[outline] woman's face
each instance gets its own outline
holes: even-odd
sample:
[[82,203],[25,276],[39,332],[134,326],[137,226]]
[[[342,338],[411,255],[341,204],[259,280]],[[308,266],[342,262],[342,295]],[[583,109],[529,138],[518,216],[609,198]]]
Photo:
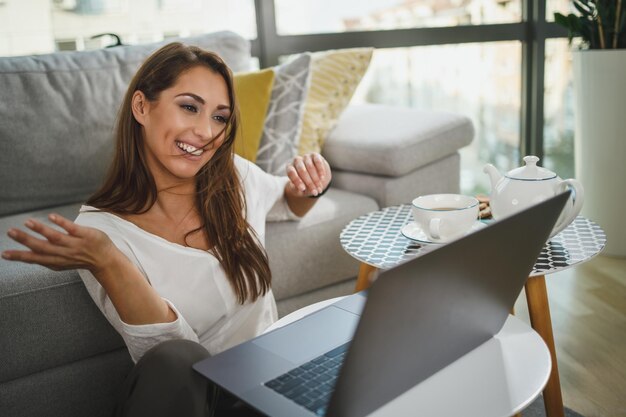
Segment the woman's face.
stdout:
[[159,188],[188,182],[193,179],[200,169],[211,159],[224,140],[224,130],[230,115],[230,102],[226,83],[221,75],[203,66],[197,66],[181,74],[173,86],[161,92],[157,100],[149,102],[141,91],[137,91],[133,97],[133,113],[138,122],[143,126],[144,149],[148,166]]

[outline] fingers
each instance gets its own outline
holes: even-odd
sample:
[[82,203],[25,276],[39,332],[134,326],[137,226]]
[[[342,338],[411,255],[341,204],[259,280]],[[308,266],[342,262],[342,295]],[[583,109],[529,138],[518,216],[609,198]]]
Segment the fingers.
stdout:
[[33,252],[43,254],[49,254],[54,252],[57,246],[51,243],[46,240],[39,239],[29,234],[18,229],[13,228],[8,231],[9,237],[32,250]]
[[[27,251],[9,250],[2,253],[2,257],[6,259],[15,260],[30,263],[39,263],[53,269],[53,265],[65,258],[66,253],[76,239],[73,237],[33,219],[28,219],[25,223],[26,227],[44,237],[45,239],[40,239],[17,228],[12,228],[8,230],[8,236],[15,241],[29,248],[32,251]],[[54,219],[56,224],[62,223],[70,229],[76,231],[72,227],[67,225],[68,222],[74,224],[57,215],[49,215],[52,221]]]
[[[13,261],[18,261],[31,264],[38,264],[56,271],[68,268],[66,258],[56,255],[43,254],[27,251],[10,250],[2,252],[2,258]],[[62,269],[61,264],[66,267]]]
[[66,234],[52,228],[40,222],[30,219],[25,222],[25,226],[37,233],[45,237],[52,244],[66,247],[70,245],[73,238]]
[[316,173],[314,175],[314,168],[310,156],[305,155],[296,157],[293,164],[297,171],[298,176],[305,188],[299,187],[301,191],[307,194],[316,194],[316,186],[314,178],[318,179]]
[[85,228],[80,226],[58,214],[50,214],[48,217],[50,221],[67,231],[70,235],[78,237],[84,236]]
[[322,191],[330,183],[331,177],[331,171],[330,166],[326,160],[319,154],[315,154],[314,159],[316,167],[317,168],[319,177],[322,184]]
[[294,188],[297,194],[301,195],[305,195],[306,190],[306,186],[300,178],[296,168],[295,168],[293,164],[289,164],[287,167],[287,175],[290,180],[290,186]]
[[312,153],[301,156],[297,156],[291,164],[287,168],[287,174],[294,185],[302,195],[311,195],[316,196],[323,191],[329,181],[329,176],[330,168],[322,156],[316,153]]
[[30,251],[20,250],[9,250],[2,252],[2,258],[29,263],[36,263],[54,270],[82,268],[89,269],[109,254],[112,243],[105,233],[96,229],[77,225],[57,214],[53,214],[48,217],[53,223],[59,226],[61,231],[33,219],[27,220],[24,226],[46,239],[40,238],[16,228],[9,229],[7,234],[12,239],[30,249]]

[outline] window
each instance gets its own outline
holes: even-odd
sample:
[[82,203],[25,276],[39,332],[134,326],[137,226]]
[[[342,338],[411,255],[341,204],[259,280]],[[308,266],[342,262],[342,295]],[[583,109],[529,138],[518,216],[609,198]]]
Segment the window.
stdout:
[[545,66],[544,107],[544,161],[539,163],[555,172],[562,178],[570,178],[575,177],[574,166],[574,110],[572,64],[571,49],[566,39],[550,39],[546,41]]
[[16,0],[7,2],[4,6],[0,7],[0,56],[7,56],[49,52],[55,49],[54,39],[51,35],[51,29],[50,14],[52,5],[50,0],[38,0],[22,1]]
[[488,177],[482,172],[483,165],[488,162],[493,163],[502,170],[508,170],[516,166],[519,156],[521,97],[520,93],[521,79],[521,42],[491,42],[376,50],[370,68],[355,94],[353,102],[367,102],[410,106],[417,108],[449,111],[467,115],[474,123],[476,134],[472,145],[461,150],[462,158],[461,188],[466,193],[486,192],[490,189]]
[[559,12],[565,14],[573,13],[577,13],[575,9],[571,0],[546,0],[546,21],[554,21],[554,13]]
[[123,43],[130,44],[153,42],[172,37],[183,37],[221,30],[229,30],[237,32],[250,39],[256,38],[256,23],[254,0],[231,0],[227,1],[211,0],[157,0],[140,2],[128,0],[30,0],[10,2],[0,9],[0,56],[21,55],[47,53],[57,50],[71,50],[73,44],[77,50],[101,48],[111,43],[109,39],[103,38],[93,40],[92,36],[104,33],[114,33],[120,36]]
[[422,27],[442,27],[462,25],[472,25],[519,22],[521,18],[521,0],[372,0],[368,1],[356,0],[275,0],[277,31],[279,35],[287,35],[357,31],[398,29]]
[[[0,56],[44,53],[60,50],[77,50],[101,48],[113,42],[107,37],[93,39],[94,34],[117,33],[124,43],[135,44],[222,30],[233,30],[252,40],[252,48],[264,66],[275,64],[277,57],[308,50],[319,50],[327,47],[377,46],[372,65],[356,95],[355,100],[452,111],[467,114],[476,126],[476,137],[471,146],[462,150],[462,191],[468,193],[483,192],[488,189],[487,177],[482,174],[482,164],[491,162],[504,171],[520,164],[520,143],[544,144],[536,152],[545,154],[542,163],[563,177],[574,177],[573,152],[573,100],[569,46],[562,30],[553,23],[531,21],[521,26],[523,4],[533,16],[545,8],[546,21],[551,22],[555,11],[567,13],[572,10],[571,0],[275,0],[147,0],[140,2],[129,0],[18,0],[4,2],[0,8]],[[537,107],[522,101],[522,44],[528,41],[537,42],[539,54],[545,49],[545,66],[531,54],[526,56],[530,65],[525,83],[539,90],[543,84]],[[256,9],[265,11],[274,10],[275,16],[259,16],[265,27],[257,39]],[[533,129],[533,119],[541,123],[540,108],[543,108],[543,129]],[[526,115],[524,139],[520,137],[522,112]],[[354,31],[370,31],[367,37],[351,36]],[[544,74],[543,81],[535,75]]]

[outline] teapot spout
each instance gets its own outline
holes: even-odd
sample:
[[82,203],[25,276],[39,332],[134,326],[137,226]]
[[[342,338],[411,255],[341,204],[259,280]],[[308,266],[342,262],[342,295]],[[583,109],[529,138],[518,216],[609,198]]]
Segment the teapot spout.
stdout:
[[499,180],[503,177],[502,176],[493,164],[486,164],[483,169],[483,173],[484,172],[489,175],[492,189],[494,189]]

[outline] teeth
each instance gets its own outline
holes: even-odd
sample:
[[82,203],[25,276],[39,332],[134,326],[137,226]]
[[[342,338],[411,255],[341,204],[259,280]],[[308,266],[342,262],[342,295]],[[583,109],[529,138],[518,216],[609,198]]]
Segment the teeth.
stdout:
[[201,156],[204,151],[203,149],[199,149],[191,145],[177,141],[176,140],[176,145],[180,148],[189,153],[195,156]]

